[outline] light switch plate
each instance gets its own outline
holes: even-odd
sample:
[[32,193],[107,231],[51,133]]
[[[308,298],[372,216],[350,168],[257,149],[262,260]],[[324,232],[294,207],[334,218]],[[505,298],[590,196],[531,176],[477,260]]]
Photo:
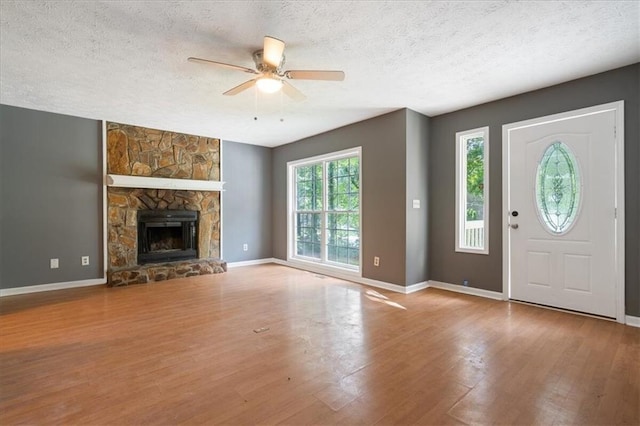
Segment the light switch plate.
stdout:
[[420,207],[420,200],[418,199],[414,199],[413,202],[413,208],[415,209],[419,209]]

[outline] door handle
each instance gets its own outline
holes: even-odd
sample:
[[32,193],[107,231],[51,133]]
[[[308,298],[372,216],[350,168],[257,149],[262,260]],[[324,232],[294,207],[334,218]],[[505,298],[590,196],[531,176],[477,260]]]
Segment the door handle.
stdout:
[[517,224],[509,224],[509,227],[513,229],[518,229],[519,227],[519,225]]

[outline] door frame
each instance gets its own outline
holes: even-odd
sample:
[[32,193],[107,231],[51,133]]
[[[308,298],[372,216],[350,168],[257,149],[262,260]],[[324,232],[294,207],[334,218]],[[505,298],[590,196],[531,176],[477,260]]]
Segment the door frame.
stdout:
[[616,210],[615,233],[615,274],[616,322],[625,323],[625,222],[624,139],[624,100],[609,103],[507,124],[502,126],[502,203],[503,211],[502,215],[503,255],[503,300],[509,300],[511,292],[510,247],[510,234],[508,230],[509,218],[509,183],[510,169],[509,158],[510,152],[511,132],[524,128],[537,126],[554,122],[611,111],[615,111],[615,131],[614,135],[615,157],[615,206]]

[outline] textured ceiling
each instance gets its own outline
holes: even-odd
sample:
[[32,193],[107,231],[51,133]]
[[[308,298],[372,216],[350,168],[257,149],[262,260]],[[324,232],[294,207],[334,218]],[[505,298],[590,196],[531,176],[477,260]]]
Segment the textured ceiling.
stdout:
[[[404,107],[432,116],[634,63],[640,61],[640,3],[636,1],[510,1],[322,2],[104,1],[0,1],[0,103],[85,117],[133,124],[267,146],[280,145]],[[224,91],[248,79],[250,74],[186,61],[190,55],[253,68],[251,53],[260,47],[266,34],[286,41],[286,69],[342,69],[347,74],[344,82],[290,81],[308,97],[299,103],[277,95],[257,95],[254,88],[235,97],[221,96]]]

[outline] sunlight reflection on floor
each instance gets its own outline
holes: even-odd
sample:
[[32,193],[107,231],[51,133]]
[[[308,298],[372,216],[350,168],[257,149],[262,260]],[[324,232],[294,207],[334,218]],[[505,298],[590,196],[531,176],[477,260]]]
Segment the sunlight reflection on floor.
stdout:
[[401,309],[405,310],[407,308],[399,304],[390,300],[385,296],[373,290],[367,290],[365,293],[365,297],[371,300],[376,302],[383,303],[390,306]]

